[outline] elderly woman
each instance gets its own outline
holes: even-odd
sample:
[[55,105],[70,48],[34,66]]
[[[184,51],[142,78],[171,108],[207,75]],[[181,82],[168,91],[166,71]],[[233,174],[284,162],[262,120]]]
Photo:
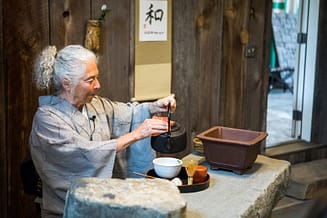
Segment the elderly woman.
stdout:
[[[157,119],[150,119],[152,113],[165,112],[169,103],[174,111],[176,104],[174,97],[170,96],[151,103],[119,103],[97,96],[96,92],[100,87],[96,56],[90,51],[79,45],[69,45],[58,52],[54,46],[49,46],[41,53],[35,65],[34,77],[38,89],[49,89],[53,91],[53,95],[39,97],[39,106],[33,120],[33,124],[30,136],[30,149],[32,158],[38,173],[42,181],[42,190],[43,196],[40,204],[43,217],[62,217],[66,193],[71,183],[81,177],[126,177],[128,170],[135,164],[137,168],[145,170],[149,167],[154,155],[148,140],[152,134],[160,134],[168,131],[168,124],[164,121]],[[134,143],[135,149],[126,149]]]

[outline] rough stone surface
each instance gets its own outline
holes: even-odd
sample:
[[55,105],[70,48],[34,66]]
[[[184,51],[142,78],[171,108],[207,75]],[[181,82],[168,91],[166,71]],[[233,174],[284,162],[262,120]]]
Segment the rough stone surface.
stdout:
[[[80,182],[74,185],[67,196],[68,197],[65,217],[156,217],[179,217],[181,216],[189,218],[237,218],[270,217],[272,210],[279,200],[285,193],[288,184],[290,173],[290,163],[286,161],[270,158],[259,154],[251,169],[249,169],[241,176],[230,171],[220,170],[212,170],[205,161],[201,164],[208,166],[208,172],[210,176],[210,186],[206,189],[198,192],[184,193],[180,194],[177,188],[171,183],[165,180],[155,180],[136,179],[140,184],[126,185],[131,183],[129,182],[125,185],[124,180],[113,180],[109,187],[108,182],[99,182],[100,184],[93,182]],[[170,207],[171,215],[153,214],[140,215],[136,213],[135,206],[141,211],[140,207],[157,211],[168,211],[165,209],[156,209],[159,207],[166,205],[166,201],[158,197],[157,192],[165,198],[170,199]],[[88,213],[81,211],[80,200],[84,198],[84,204],[89,202],[89,209]],[[123,200],[115,199],[119,202],[118,206],[111,204],[113,196],[124,196]],[[204,158],[190,155],[184,158],[194,158],[200,160]],[[143,197],[144,187],[147,186],[145,197]],[[143,185],[143,183],[153,182],[157,183]],[[116,208],[122,209],[119,212],[115,211]],[[89,187],[90,183],[97,187]],[[154,205],[150,207],[146,207],[143,205]],[[111,190],[115,190],[114,194]]]
[[209,166],[209,172],[210,176],[210,184],[209,188],[199,192],[189,193],[183,193],[182,195],[187,201],[187,218],[197,218],[201,217],[210,218],[218,218],[222,217],[235,218],[246,217],[250,218],[257,217],[270,217],[272,209],[285,193],[288,184],[290,172],[290,163],[286,161],[270,158],[262,155],[258,155],[257,159],[250,170],[249,168],[242,176],[229,171],[219,170],[211,170]]
[[118,217],[122,218],[127,217],[136,217],[149,218],[156,217],[160,218],[169,217],[183,217],[186,209],[186,202],[182,197],[177,187],[167,180],[161,179],[124,179],[126,180],[116,179],[84,178],[73,184],[67,194],[64,215],[65,218],[87,217],[107,217]]
[[291,178],[289,186],[287,190],[287,195],[299,199],[311,199],[319,195],[322,190],[327,188],[327,159],[320,159],[313,161],[295,164],[291,166]]

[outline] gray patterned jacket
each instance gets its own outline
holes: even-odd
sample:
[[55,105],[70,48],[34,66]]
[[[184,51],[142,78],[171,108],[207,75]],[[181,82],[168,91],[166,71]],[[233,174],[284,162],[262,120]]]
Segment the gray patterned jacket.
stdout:
[[[107,99],[96,96],[91,103],[86,104],[85,108],[87,112],[88,117],[78,110],[68,102],[56,96],[41,96],[39,99],[39,107],[34,117],[30,138],[30,149],[32,158],[35,166],[42,180],[42,190],[43,194],[41,207],[47,212],[62,216],[65,201],[66,193],[72,182],[81,177],[100,177],[104,178],[117,177],[123,178],[134,175],[130,172],[136,171],[144,173],[152,167],[152,160],[155,156],[155,152],[151,148],[149,138],[139,141],[131,146],[127,149],[116,154],[116,138],[131,131],[146,119],[150,117],[149,103],[125,103],[113,102]],[[94,120],[89,118],[95,116]]]

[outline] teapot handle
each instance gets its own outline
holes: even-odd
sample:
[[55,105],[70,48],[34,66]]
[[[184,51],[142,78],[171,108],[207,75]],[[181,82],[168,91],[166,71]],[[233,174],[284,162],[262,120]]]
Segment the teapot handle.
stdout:
[[169,136],[171,132],[170,122],[171,120],[171,115],[170,106],[171,106],[169,102],[167,111],[168,123],[168,132]]

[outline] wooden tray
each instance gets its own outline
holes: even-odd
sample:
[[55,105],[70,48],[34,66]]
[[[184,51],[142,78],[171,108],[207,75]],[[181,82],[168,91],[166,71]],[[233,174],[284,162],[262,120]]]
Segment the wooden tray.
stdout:
[[[177,186],[179,189],[181,193],[185,193],[194,192],[200,191],[208,188],[210,183],[210,176],[211,175],[207,174],[207,179],[206,177],[205,181],[199,183],[195,183],[191,185],[187,185],[187,178],[188,178],[185,167],[182,167],[180,174],[176,177],[180,178],[183,184],[184,185]],[[149,176],[160,178],[155,172],[154,169],[149,169],[151,170],[147,171],[146,175]],[[168,179],[170,180],[174,179],[172,178],[173,179]]]

